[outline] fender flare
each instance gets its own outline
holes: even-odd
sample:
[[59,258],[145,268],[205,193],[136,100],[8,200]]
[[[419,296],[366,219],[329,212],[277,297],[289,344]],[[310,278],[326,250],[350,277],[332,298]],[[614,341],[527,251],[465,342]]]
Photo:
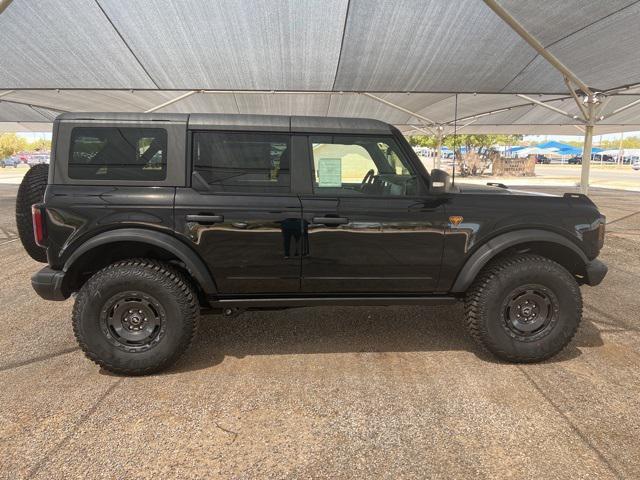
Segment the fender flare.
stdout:
[[81,256],[97,247],[112,243],[128,241],[152,245],[165,250],[174,255],[184,264],[189,272],[202,288],[205,294],[214,294],[218,292],[213,278],[206,265],[196,252],[176,238],[168,234],[154,230],[138,228],[123,228],[98,234],[85,242],[71,254],[64,264],[63,271],[66,273]]
[[557,244],[570,249],[579,256],[586,265],[589,261],[583,250],[573,242],[565,237],[557,233],[545,230],[526,229],[504,233],[490,239],[477,249],[466,261],[457,276],[451,291],[454,293],[464,293],[469,287],[483,267],[492,259],[501,252],[509,248],[520,244],[532,242],[544,242]]

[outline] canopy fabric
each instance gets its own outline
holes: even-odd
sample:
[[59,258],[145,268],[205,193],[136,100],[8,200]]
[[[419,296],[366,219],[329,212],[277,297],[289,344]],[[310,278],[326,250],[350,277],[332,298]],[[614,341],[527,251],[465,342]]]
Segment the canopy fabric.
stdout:
[[[49,122],[60,111],[145,111],[193,91],[212,90],[216,93],[196,93],[158,110],[164,112],[203,112],[372,117],[391,123],[408,132],[431,121],[451,128],[454,117],[455,94],[459,92],[458,113],[464,133],[538,133],[581,134],[581,122],[514,95],[524,93],[574,115],[580,113],[564,82],[563,76],[481,0],[216,0],[138,0],[13,0],[0,15],[0,129]],[[633,0],[545,0],[541,2],[499,0],[499,4],[582,81],[605,95],[603,116],[640,98],[640,31],[637,27],[640,2]],[[640,103],[597,124],[596,133],[627,131],[640,128]],[[362,94],[370,92],[400,109]],[[472,119],[465,117],[509,109]]]

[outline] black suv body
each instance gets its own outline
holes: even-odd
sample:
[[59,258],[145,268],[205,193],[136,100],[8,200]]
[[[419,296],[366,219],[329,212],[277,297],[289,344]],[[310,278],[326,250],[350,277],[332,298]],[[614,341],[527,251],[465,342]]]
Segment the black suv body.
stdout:
[[[575,194],[560,196],[538,195],[490,186],[453,186],[444,171],[427,172],[398,129],[376,120],[359,119],[245,115],[84,113],[59,115],[54,124],[52,156],[44,201],[33,208],[38,240],[45,249],[49,265],[33,276],[33,287],[43,299],[62,300],[79,291],[74,310],[74,329],[86,354],[105,368],[131,374],[152,372],[171,363],[191,341],[198,309],[214,309],[230,314],[246,308],[277,308],[332,304],[426,304],[466,300],[467,322],[474,337],[498,356],[515,361],[534,361],[553,355],[569,341],[580,319],[579,284],[597,285],[607,270],[597,258],[604,239],[604,218],[586,196]],[[171,277],[164,290],[155,288]]]

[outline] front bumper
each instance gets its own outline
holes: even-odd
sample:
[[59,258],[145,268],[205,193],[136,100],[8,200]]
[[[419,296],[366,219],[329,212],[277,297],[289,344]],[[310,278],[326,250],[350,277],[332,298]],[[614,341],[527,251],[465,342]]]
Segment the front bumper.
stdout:
[[33,275],[31,279],[32,286],[33,288],[39,296],[46,300],[62,301],[69,297],[69,295],[65,294],[62,288],[65,272],[59,270],[55,270],[49,267],[44,267]]
[[595,286],[601,283],[605,276],[608,270],[608,266],[599,260],[595,259],[586,264],[585,268],[586,272],[585,283],[591,286]]

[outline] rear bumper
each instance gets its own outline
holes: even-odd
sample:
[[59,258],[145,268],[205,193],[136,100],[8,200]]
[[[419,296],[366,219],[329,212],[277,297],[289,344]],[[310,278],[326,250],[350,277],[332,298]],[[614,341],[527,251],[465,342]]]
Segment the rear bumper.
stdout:
[[39,296],[46,300],[63,301],[70,295],[65,295],[62,288],[65,273],[59,270],[55,270],[49,267],[44,267],[33,275],[31,279],[32,286],[33,288]]
[[599,260],[595,259],[586,264],[585,268],[586,274],[585,283],[591,286],[595,286],[601,283],[605,276],[608,270],[608,266]]

